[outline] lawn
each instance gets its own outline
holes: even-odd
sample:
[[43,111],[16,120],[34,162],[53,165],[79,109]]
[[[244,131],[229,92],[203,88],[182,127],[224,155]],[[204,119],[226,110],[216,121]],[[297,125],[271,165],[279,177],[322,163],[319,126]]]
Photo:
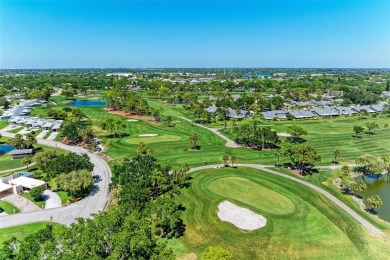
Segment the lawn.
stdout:
[[1,208],[6,212],[4,213],[10,214],[19,213],[20,211],[19,209],[10,203],[9,203],[5,201],[0,200],[0,208]]
[[16,168],[22,167],[24,165],[21,163],[21,159],[12,159],[12,156],[8,154],[6,154],[0,157],[0,171]]
[[45,226],[49,223],[45,222],[36,222],[38,223],[34,223],[23,225],[5,228],[0,229],[0,245],[2,246],[3,243],[15,236],[18,240],[22,240],[28,236],[35,233],[40,230],[45,228]]
[[56,192],[60,198],[62,203],[62,205],[68,205],[72,199],[72,197],[67,193],[69,192],[61,191],[56,191]]
[[24,127],[25,126],[20,126],[22,127],[18,127],[8,131],[10,133],[15,133],[15,134],[22,130]]
[[8,125],[8,120],[0,120],[0,129],[2,129]]
[[[219,245],[231,251],[236,259],[259,259],[272,257],[277,259],[304,258],[351,259],[384,258],[390,254],[389,246],[390,244],[370,235],[353,219],[333,203],[318,193],[300,184],[258,170],[241,167],[236,169],[225,168],[204,170],[192,174],[192,186],[181,194],[177,200],[187,209],[183,214],[186,227],[185,236],[179,239],[168,240],[178,257],[183,257],[192,251],[199,257],[208,245]],[[228,200],[235,204],[249,209],[264,216],[267,220],[267,225],[263,228],[253,231],[243,231],[227,222],[220,221],[217,216],[217,205],[224,200]],[[287,208],[279,208],[286,204]]]
[[40,201],[34,201],[33,197],[28,193],[26,192],[22,194],[23,197],[29,200],[35,204],[42,209],[46,208],[45,207],[45,201],[43,199]]
[[[236,155],[239,162],[261,162],[264,154],[245,148],[230,149],[225,146],[225,141],[208,130],[181,119],[177,119],[173,121],[174,126],[158,125],[149,123],[141,120],[136,122],[130,122],[126,120],[129,118],[109,114],[100,107],[85,107],[80,109],[82,109],[88,116],[94,130],[104,145],[108,148],[105,153],[117,160],[124,158],[129,158],[136,155],[136,150],[139,142],[144,142],[153,149],[154,155],[158,160],[171,165],[176,166],[186,163],[192,166],[197,166],[201,165],[206,161],[209,163],[222,163],[223,154]],[[122,119],[127,127],[120,135],[120,137],[114,138],[107,132],[101,129],[101,122],[110,117],[116,117]],[[198,144],[202,148],[197,151],[189,151],[190,144],[189,137],[192,133],[197,133],[200,137]],[[140,134],[159,134],[155,137],[139,137]]]
[[[4,154],[6,155],[0,156],[0,171],[7,170],[11,170],[15,168],[23,167],[23,164],[21,163],[22,159],[12,159],[12,156],[8,154]],[[45,145],[35,144],[34,146],[35,152],[44,151],[54,150],[59,151],[63,151],[63,150],[58,148],[46,146]],[[6,143],[9,138],[5,137],[4,136],[1,140],[0,144],[5,143]]]
[[[342,155],[336,159],[341,164],[354,163],[357,156],[368,153],[379,156],[386,153],[390,153],[390,130],[384,130],[383,125],[390,122],[390,118],[383,116],[378,116],[376,119],[370,116],[366,119],[359,119],[359,117],[351,117],[331,118],[315,120],[289,121],[280,121],[262,122],[263,125],[271,126],[278,132],[286,132],[288,126],[295,125],[299,126],[305,129],[309,133],[305,136],[306,142],[316,148],[319,153],[322,157],[322,161],[319,165],[332,165],[334,150],[338,149]],[[353,125],[365,126],[366,122],[373,122],[378,123],[379,129],[374,129],[372,134],[365,132],[360,134],[360,138],[354,138]],[[229,128],[226,130],[219,131],[234,140],[235,136],[232,129]],[[264,151],[262,153],[269,154],[269,158],[274,157],[272,151]],[[281,138],[283,141],[282,146],[286,144],[286,138]],[[286,158],[280,158],[284,162],[289,160]],[[275,157],[271,160],[275,165]],[[245,122],[250,124],[250,119]]]

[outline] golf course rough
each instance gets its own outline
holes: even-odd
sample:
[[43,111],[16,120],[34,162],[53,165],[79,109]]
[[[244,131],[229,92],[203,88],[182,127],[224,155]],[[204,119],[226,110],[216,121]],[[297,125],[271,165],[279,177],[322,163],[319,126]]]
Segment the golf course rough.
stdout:
[[[184,237],[168,242],[179,257],[193,251],[200,258],[206,247],[217,244],[233,253],[236,259],[262,259],[271,256],[278,259],[316,258],[329,259],[368,259],[375,254],[381,256],[389,254],[389,250],[383,242],[374,237],[368,235],[362,226],[336,205],[322,195],[302,185],[259,170],[243,167],[238,168],[208,169],[198,171],[191,173],[191,186],[183,191],[177,201],[186,208],[183,218],[186,229]],[[218,207],[222,201],[228,201],[238,206],[260,215],[266,219],[266,225],[261,228],[249,231],[221,220],[218,216]]]

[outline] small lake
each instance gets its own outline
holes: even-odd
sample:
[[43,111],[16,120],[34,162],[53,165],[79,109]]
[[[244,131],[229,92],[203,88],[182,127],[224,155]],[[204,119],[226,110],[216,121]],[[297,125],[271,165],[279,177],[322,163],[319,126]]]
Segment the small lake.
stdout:
[[377,210],[378,216],[383,219],[390,222],[390,180],[389,175],[381,177],[381,176],[367,175],[356,178],[358,180],[363,179],[367,185],[367,189],[363,192],[358,193],[363,196],[363,200],[366,205],[366,199],[370,196],[375,195],[379,195],[383,201],[383,205]]
[[100,100],[75,100],[68,103],[66,104],[69,106],[80,106],[78,107],[87,106],[104,106],[108,103],[106,101]]
[[13,146],[7,145],[0,145],[0,156],[2,156],[2,155],[7,153],[15,149]]

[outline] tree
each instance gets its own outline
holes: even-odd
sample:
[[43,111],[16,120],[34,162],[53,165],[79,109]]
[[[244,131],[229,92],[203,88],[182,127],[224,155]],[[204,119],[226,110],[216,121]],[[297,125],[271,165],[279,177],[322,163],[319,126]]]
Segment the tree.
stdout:
[[223,157],[224,165],[227,165],[229,160],[229,156],[225,154]]
[[143,156],[141,155],[146,155],[151,156],[153,154],[153,150],[149,147],[147,146],[142,142],[141,141],[138,145],[137,150],[137,154]]
[[202,257],[202,260],[233,260],[233,256],[232,253],[225,249],[219,246],[208,246],[205,251]]
[[367,187],[367,184],[362,180],[358,180],[360,181],[355,181],[355,182],[352,187],[352,190],[355,192],[360,192],[364,191]]
[[114,118],[109,118],[105,120],[102,125],[103,130],[107,130],[108,131],[115,137],[116,137],[117,132],[126,128],[127,125],[121,120],[118,118],[112,119]]
[[234,167],[234,162],[235,164],[238,160],[239,159],[235,156],[234,155],[230,156],[230,159],[232,167]]
[[192,133],[194,134],[191,134],[189,138],[190,142],[190,149],[197,149],[197,143],[199,140],[200,139],[198,134],[196,133]]
[[45,189],[43,186],[37,186],[39,187],[34,187],[31,189],[30,189],[29,193],[35,202],[36,201],[40,201],[42,200],[42,196]]
[[73,171],[69,173],[64,173],[60,174],[57,178],[57,182],[59,189],[69,192],[70,195],[77,198],[78,197],[82,197],[86,196],[89,192],[93,183],[92,174],[90,171],[86,170],[80,170],[78,171]]
[[165,121],[169,127],[172,126],[171,124],[173,120],[173,117],[170,115],[169,115],[165,117]]
[[24,157],[21,162],[22,162],[23,165],[26,166],[26,167],[28,171],[28,167],[32,162],[32,158],[30,157]]
[[376,174],[378,175],[383,173],[386,168],[386,161],[384,161],[382,157],[377,157],[370,154],[367,154],[359,156],[356,159],[356,164],[360,167],[363,172],[372,174]]
[[367,128],[370,134],[371,132],[372,134],[371,130],[375,128],[378,128],[378,125],[376,123],[372,122],[367,122],[366,125]]
[[282,153],[280,149],[278,149],[275,151],[275,155],[277,158],[277,165],[275,166],[279,167],[280,155],[281,157]]
[[341,171],[345,174],[349,174],[350,170],[350,169],[347,165],[343,165],[345,166],[342,166]]
[[369,208],[370,206],[370,212],[371,212],[375,209],[376,209],[380,208],[383,204],[383,202],[379,195],[373,195],[369,197],[368,197],[366,202],[367,202]]
[[360,119],[363,119],[366,115],[367,117],[368,113],[366,109],[361,109],[359,112]]
[[304,167],[307,166],[314,166],[315,161],[316,162],[320,162],[321,161],[321,157],[313,147],[309,145],[303,144],[300,144],[296,145],[289,145],[285,147],[285,150],[283,154],[289,157],[293,164],[299,167],[301,175],[302,174],[303,174]]
[[336,151],[335,149],[333,155],[334,153],[334,161],[332,162],[336,163],[337,161],[336,162],[337,156],[338,158],[341,154],[340,151],[336,149]]
[[358,135],[364,131],[364,128],[361,126],[353,126],[353,130],[355,133],[355,138],[358,138]]
[[303,136],[307,134],[307,131],[301,127],[294,125],[287,127],[287,133],[289,133],[292,137],[292,142],[296,142],[302,139],[302,135]]

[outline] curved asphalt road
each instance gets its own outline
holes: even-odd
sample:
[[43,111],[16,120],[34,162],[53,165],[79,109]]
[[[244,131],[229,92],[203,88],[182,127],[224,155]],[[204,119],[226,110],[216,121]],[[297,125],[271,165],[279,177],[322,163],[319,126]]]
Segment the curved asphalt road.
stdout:
[[[329,199],[336,204],[342,209],[368,229],[372,234],[376,235],[385,236],[384,232],[379,229],[373,225],[350,208],[345,204],[330,193],[322,189],[317,186],[300,179],[274,171],[270,169],[265,165],[249,164],[234,164],[237,166],[253,168],[267,172],[302,184],[320,193]],[[207,165],[193,168],[188,172],[193,172],[205,169],[216,168],[221,168],[225,166],[222,164],[215,165]]]
[[[53,220],[55,222],[67,225],[71,224],[77,217],[87,218],[91,216],[91,214],[97,213],[105,208],[108,198],[108,186],[111,179],[111,170],[105,161],[97,155],[86,150],[86,149],[79,147],[66,145],[58,142],[42,139],[38,139],[38,144],[55,147],[80,154],[85,153],[90,157],[90,161],[94,164],[93,175],[96,182],[90,195],[83,199],[70,205],[59,208],[48,209],[32,212],[9,215],[0,217],[0,228],[13,226],[36,222]],[[9,137],[13,137],[14,134],[0,131],[3,136]]]

